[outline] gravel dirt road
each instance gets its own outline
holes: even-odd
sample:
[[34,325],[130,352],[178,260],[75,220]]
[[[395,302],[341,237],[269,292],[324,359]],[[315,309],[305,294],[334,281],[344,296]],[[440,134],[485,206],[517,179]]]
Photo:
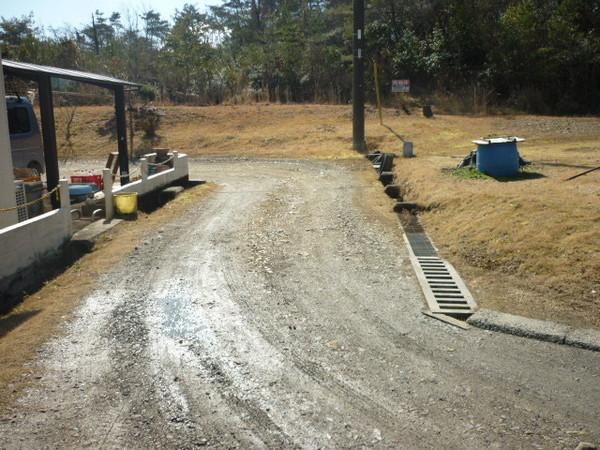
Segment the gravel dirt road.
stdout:
[[580,441],[600,442],[600,353],[475,330],[462,331],[421,315],[424,301],[408,259],[398,222],[366,162],[310,162],[197,160],[192,173],[222,185],[210,198],[193,206],[184,215],[152,233],[99,283],[66,327],[66,334],[43,347],[36,363],[42,378],[0,420],[0,447],[13,448],[339,448],[524,448],[573,449]]

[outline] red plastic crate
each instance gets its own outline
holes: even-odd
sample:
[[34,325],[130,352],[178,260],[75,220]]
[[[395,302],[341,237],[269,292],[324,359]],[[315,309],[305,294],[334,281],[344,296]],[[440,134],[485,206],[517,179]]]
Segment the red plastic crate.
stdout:
[[72,183],[84,183],[95,184],[101,191],[103,188],[103,182],[102,175],[95,175],[91,174],[89,175],[74,175],[70,177]]

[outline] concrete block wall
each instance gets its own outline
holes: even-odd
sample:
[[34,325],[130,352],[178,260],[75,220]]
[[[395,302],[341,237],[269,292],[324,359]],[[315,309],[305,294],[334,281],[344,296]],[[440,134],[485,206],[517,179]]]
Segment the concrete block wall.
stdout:
[[[56,254],[59,249],[72,237],[72,222],[71,218],[68,185],[67,180],[61,180],[60,187],[61,208],[56,209],[28,220],[0,229],[0,292],[7,284],[11,284],[9,280],[23,270],[34,264],[41,262],[45,258]],[[62,199],[67,199],[63,203]]]

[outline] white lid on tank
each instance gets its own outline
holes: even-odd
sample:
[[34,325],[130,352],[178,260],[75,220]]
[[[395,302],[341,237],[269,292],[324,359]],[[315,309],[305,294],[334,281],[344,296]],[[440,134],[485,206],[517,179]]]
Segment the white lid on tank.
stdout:
[[521,142],[526,139],[522,138],[516,137],[509,137],[487,138],[482,138],[477,140],[471,141],[478,145],[502,144],[509,143]]

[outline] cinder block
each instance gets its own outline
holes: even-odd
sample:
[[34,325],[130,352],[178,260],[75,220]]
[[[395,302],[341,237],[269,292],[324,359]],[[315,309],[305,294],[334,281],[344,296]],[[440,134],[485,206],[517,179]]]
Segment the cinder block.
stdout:
[[382,172],[379,176],[379,181],[385,186],[386,186],[394,182],[395,177],[393,172]]
[[407,202],[397,202],[394,206],[394,211],[397,212],[411,211],[415,211],[419,209],[419,205],[417,203]]
[[379,169],[380,173],[388,172],[392,170],[393,166],[393,164],[394,154],[388,153],[384,153],[382,156],[381,160],[381,164]]
[[401,198],[401,191],[400,186],[394,184],[390,184],[386,186],[385,185],[384,192],[390,197],[396,199]]

